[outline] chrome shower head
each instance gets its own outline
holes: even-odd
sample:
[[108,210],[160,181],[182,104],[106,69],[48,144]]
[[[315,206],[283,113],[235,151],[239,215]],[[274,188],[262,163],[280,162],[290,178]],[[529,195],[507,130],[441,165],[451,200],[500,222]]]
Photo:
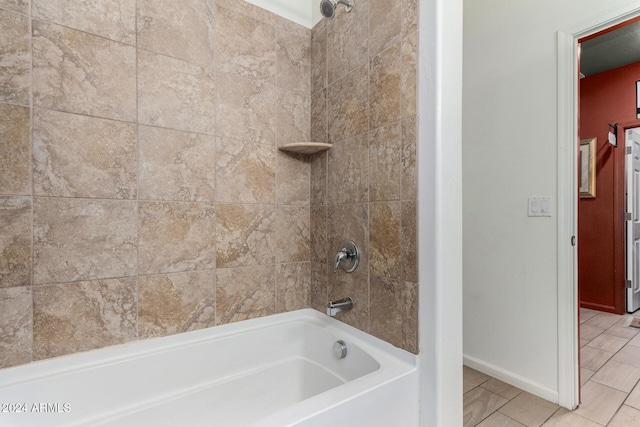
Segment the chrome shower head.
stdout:
[[349,1],[345,0],[321,0],[320,9],[322,16],[328,19],[334,19],[336,9],[338,4],[342,4],[346,6],[346,12],[350,12],[354,6],[354,0]]

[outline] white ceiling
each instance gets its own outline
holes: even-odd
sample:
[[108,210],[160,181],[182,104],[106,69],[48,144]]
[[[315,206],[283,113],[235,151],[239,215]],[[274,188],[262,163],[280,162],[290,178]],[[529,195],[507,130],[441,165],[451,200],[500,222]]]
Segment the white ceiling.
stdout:
[[248,2],[270,11],[285,18],[304,26],[311,29],[321,18],[319,7],[320,0],[245,0]]
[[640,61],[640,21],[599,36],[581,44],[580,65],[581,72],[587,76],[610,70],[616,68],[629,64]]

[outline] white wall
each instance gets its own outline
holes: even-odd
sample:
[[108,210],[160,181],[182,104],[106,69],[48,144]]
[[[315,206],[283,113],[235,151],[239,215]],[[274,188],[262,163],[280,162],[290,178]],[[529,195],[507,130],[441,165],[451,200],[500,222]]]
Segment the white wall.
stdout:
[[505,0],[464,0],[463,139],[463,212],[464,351],[466,364],[494,374],[548,399],[557,400],[558,382],[558,344],[557,221],[555,208],[552,218],[527,218],[527,196],[551,196],[555,207],[557,203],[557,66],[556,35],[558,31],[569,31],[631,3],[623,0],[582,0],[513,2]]

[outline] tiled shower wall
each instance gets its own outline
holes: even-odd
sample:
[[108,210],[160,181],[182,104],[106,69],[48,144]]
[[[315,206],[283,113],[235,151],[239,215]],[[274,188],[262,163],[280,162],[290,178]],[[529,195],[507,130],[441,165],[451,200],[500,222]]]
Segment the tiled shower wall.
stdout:
[[[417,352],[418,293],[416,230],[416,111],[417,0],[358,0],[351,13],[344,13],[341,7],[332,21],[323,20],[312,30],[311,125],[311,140],[332,143],[332,149],[312,160],[311,225],[313,290],[333,299],[351,296],[358,301],[355,310],[337,315],[340,319],[409,351]],[[349,274],[342,271],[333,272],[333,261],[343,238],[352,238],[362,250],[362,260],[356,272]]]
[[239,0],[90,0],[0,0],[0,368],[60,355],[145,338],[166,335],[312,305],[310,249],[310,158],[297,158],[276,151],[277,144],[310,140],[310,30]]
[[[323,308],[329,298],[356,297],[356,309],[338,318],[416,353],[417,327],[415,113],[416,0],[361,0],[350,15],[339,11],[334,21],[321,21],[312,32],[240,0],[180,0],[161,4],[153,0],[98,0],[91,2],[55,0],[0,0],[0,335],[0,368],[148,337],[160,336],[305,307]],[[354,238],[364,253],[357,274],[332,273],[332,260],[341,239]],[[328,154],[295,157],[275,150],[278,144],[309,140],[334,142]]]

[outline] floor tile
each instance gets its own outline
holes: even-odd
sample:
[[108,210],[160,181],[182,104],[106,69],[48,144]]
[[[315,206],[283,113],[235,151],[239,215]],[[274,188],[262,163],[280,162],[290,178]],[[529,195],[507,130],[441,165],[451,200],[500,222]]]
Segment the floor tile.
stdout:
[[491,377],[474,369],[470,368],[466,366],[463,366],[463,393],[466,393],[476,387],[490,379]]
[[625,427],[636,426],[640,425],[640,410],[624,405],[623,405],[614,417],[608,426],[609,427]]
[[617,323],[623,316],[609,313],[599,313],[585,322],[583,324],[594,326],[605,329],[607,329]]
[[601,427],[601,425],[580,416],[574,413],[563,408],[560,408],[548,421],[543,424],[543,427]]
[[636,335],[634,338],[629,341],[629,345],[631,345],[636,347],[640,347],[640,335]]
[[580,376],[581,386],[582,386],[596,373],[593,371],[585,368],[581,368],[580,371]]
[[482,420],[490,415],[505,404],[508,400],[481,387],[478,387],[464,394],[463,399],[463,404],[464,408],[463,413],[464,427],[470,427],[475,426]]
[[610,360],[594,375],[592,376],[591,380],[627,393],[631,392],[634,387],[640,378],[640,369],[633,366],[618,362],[614,360]]
[[482,384],[482,387],[505,398],[511,400],[523,391],[518,388],[510,385],[495,378],[491,378],[486,382]]
[[612,353],[615,353],[621,349],[630,340],[605,333],[603,333],[595,338],[589,342],[588,346],[600,349],[601,350]]
[[542,425],[559,407],[555,404],[545,400],[526,392],[523,392],[516,397],[500,409],[501,413],[529,427],[536,427]]
[[605,329],[599,327],[593,326],[586,324],[582,324],[580,327],[580,340],[584,339],[589,341],[592,340],[605,331]]
[[599,311],[586,308],[580,308],[580,323],[584,323],[590,319],[601,313]]
[[640,368],[640,347],[630,346],[632,345],[627,345],[614,355],[612,359],[613,360]]
[[606,363],[613,355],[613,353],[604,351],[587,345],[580,350],[581,362],[581,367],[588,369],[592,371],[596,371]]
[[[635,337],[638,333],[638,329],[627,326],[619,325],[615,325],[606,330],[607,334],[618,336],[624,338],[630,339]],[[637,345],[640,346],[640,340]]]
[[628,394],[592,381],[588,381],[581,389],[582,403],[575,413],[576,414],[589,419],[602,425],[606,425],[614,415],[625,399]]
[[629,395],[624,404],[635,408],[640,410],[640,385],[639,383]]
[[484,421],[477,425],[477,427],[525,427],[524,425],[504,415],[499,412],[495,412],[490,416],[484,420]]

